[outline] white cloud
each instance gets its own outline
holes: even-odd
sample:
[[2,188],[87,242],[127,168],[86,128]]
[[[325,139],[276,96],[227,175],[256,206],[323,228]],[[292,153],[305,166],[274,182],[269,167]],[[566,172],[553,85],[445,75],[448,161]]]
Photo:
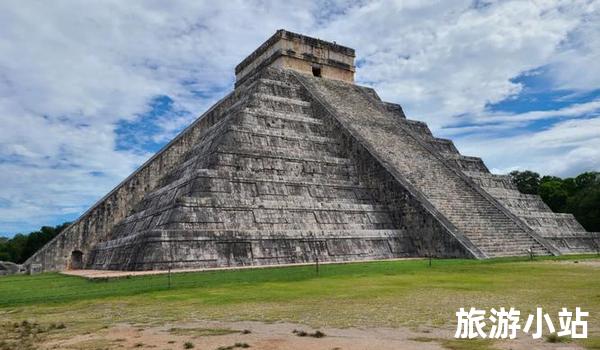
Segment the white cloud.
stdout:
[[150,156],[116,149],[116,123],[121,120],[133,120],[148,110],[150,102],[158,95],[168,95],[175,101],[175,109],[189,114],[164,116],[157,124],[164,129],[152,138],[165,142],[232,87],[234,65],[277,29],[286,26],[303,30],[312,24],[310,12],[314,8],[291,2],[252,3],[240,1],[227,1],[216,6],[208,2],[153,2],[113,1],[95,2],[57,1],[50,6],[39,2],[0,5],[0,145],[0,233],[24,227],[33,228],[50,222],[49,218],[56,215],[80,213],[107,192]]
[[[519,92],[523,86],[510,80],[524,72],[553,62],[558,49],[571,32],[581,23],[586,12],[582,2],[530,1],[512,1],[494,2],[482,8],[473,8],[473,1],[425,1],[405,2],[381,1],[355,11],[346,18],[341,18],[323,31],[333,38],[337,32],[352,46],[360,48],[359,55],[365,62],[357,78],[372,85],[385,99],[401,102],[409,115],[429,122],[435,130],[452,121],[454,115],[484,112],[486,104],[500,101]],[[563,69],[563,64],[557,63],[557,69]]]
[[[355,48],[361,65],[357,73],[358,82],[373,85],[384,99],[401,103],[411,118],[428,121],[435,131],[465,120],[481,123],[510,120],[512,127],[526,125],[528,119],[551,118],[553,111],[514,115],[500,115],[486,112],[485,105],[517,94],[523,87],[510,79],[532,69],[545,66],[551,76],[549,87],[586,91],[599,87],[598,55],[600,51],[598,1],[503,1],[475,7],[473,1],[373,1],[369,2],[335,1],[320,2],[292,1],[179,1],[161,2],[108,0],[100,2],[54,1],[51,6],[41,2],[0,3],[0,182],[0,233],[45,224],[55,215],[79,213],[112,188],[150,155],[116,149],[115,125],[122,120],[133,121],[145,112],[155,97],[165,94],[174,100],[174,109],[190,113],[165,115],[157,122],[161,132],[149,136],[163,143],[233,87],[233,67],[277,29],[284,28],[335,41]],[[521,165],[518,159],[465,147],[475,155],[481,155],[493,167],[500,168]],[[594,156],[586,147],[595,146],[595,139],[589,136],[572,149]],[[547,164],[544,154],[529,154],[530,165]],[[571,107],[573,118],[591,104]],[[469,146],[469,140],[457,140]],[[577,134],[577,127],[567,129]]]
[[583,4],[577,4],[581,6],[580,12],[582,13],[580,23],[574,30],[570,32],[567,39],[562,44],[556,56],[551,59],[549,64],[550,72],[550,76],[555,87],[563,89],[580,90],[592,90],[600,87],[600,45],[600,2],[596,1],[590,1]]
[[[362,66],[357,75],[359,81],[373,86],[384,99],[402,104],[409,118],[427,121],[436,135],[453,137],[463,153],[482,157],[490,167],[498,171],[508,171],[515,168],[529,168],[537,171],[569,176],[585,170],[599,170],[596,134],[600,134],[597,123],[576,119],[600,115],[600,103],[597,99],[556,109],[538,110],[522,113],[502,113],[489,110],[488,105],[518,95],[524,87],[513,79],[543,66],[548,82],[547,90],[566,89],[586,92],[600,88],[600,1],[491,1],[485,6],[476,7],[472,1],[433,1],[380,1],[354,10],[321,30],[329,37],[343,37],[337,41],[356,47]],[[562,121],[547,129],[529,130],[530,123],[543,120],[550,124]],[[568,132],[572,137],[580,136],[576,145],[560,136]]]
[[461,122],[468,124],[457,126],[451,126],[440,130],[440,134],[447,137],[468,133],[493,134],[499,131],[508,130],[513,130],[525,127],[531,122],[541,120],[548,120],[551,124],[554,119],[559,119],[580,118],[590,116],[596,116],[600,114],[600,99],[596,99],[589,102],[583,103],[574,103],[564,108],[544,110],[537,110],[521,113],[504,113],[488,111],[477,114],[465,116],[461,117]]
[[567,176],[600,169],[600,116],[595,118],[562,121],[549,128],[538,131],[523,133],[514,136],[498,137],[492,138],[475,135],[459,139],[458,146],[464,154],[476,154],[482,157],[489,164],[493,164],[492,171],[496,173],[506,173],[516,169],[533,169],[544,174],[549,174],[559,176]]

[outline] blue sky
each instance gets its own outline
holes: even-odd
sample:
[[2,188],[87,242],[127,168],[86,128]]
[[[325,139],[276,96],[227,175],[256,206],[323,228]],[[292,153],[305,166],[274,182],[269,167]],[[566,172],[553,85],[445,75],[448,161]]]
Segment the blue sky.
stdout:
[[40,2],[0,3],[0,14],[0,228],[0,235],[9,236],[76,218],[233,87],[235,65],[280,27],[344,44],[357,50],[357,83],[374,87],[383,99],[402,104],[409,118],[426,121],[437,136],[453,139],[463,154],[482,157],[493,172],[504,173],[516,169],[531,169],[547,175],[569,176],[600,167],[600,1],[479,1],[463,0],[345,1],[172,1],[168,2],[107,0],[92,2],[56,1],[51,8]]

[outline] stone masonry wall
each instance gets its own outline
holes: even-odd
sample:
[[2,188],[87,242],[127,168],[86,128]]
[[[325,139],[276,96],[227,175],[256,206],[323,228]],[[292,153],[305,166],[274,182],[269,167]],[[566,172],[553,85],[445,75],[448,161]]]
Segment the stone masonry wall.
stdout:
[[31,273],[62,270],[70,268],[71,256],[73,252],[82,252],[85,260],[93,245],[107,238],[114,225],[123,219],[131,212],[133,207],[143,198],[144,194],[156,188],[161,178],[179,164],[182,158],[201,136],[203,131],[218,121],[222,114],[242,97],[244,89],[237,89],[216,104],[161,150],[81,216],[59,235],[27,260],[24,265]]
[[411,255],[407,237],[391,223],[387,209],[357,177],[353,160],[346,157],[347,151],[339,141],[337,129],[330,128],[314,111],[305,91],[289,71],[269,68],[261,71],[254,82],[246,85],[245,100],[240,102],[211,127],[170,174],[164,177],[160,187],[147,193],[131,214],[113,229],[110,239],[97,243],[86,262],[86,268],[128,270],[166,269],[170,266],[181,268],[205,268],[226,266],[268,265],[323,261],[349,261],[391,258]]

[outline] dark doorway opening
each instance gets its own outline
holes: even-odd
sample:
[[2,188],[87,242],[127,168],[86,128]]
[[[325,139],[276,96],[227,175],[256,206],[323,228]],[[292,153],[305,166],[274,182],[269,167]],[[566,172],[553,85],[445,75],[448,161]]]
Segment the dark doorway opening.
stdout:
[[83,254],[80,250],[76,250],[72,252],[71,256],[71,260],[70,269],[75,270],[79,269],[83,269]]
[[313,76],[317,77],[321,77],[321,68],[319,67],[312,67],[312,70]]

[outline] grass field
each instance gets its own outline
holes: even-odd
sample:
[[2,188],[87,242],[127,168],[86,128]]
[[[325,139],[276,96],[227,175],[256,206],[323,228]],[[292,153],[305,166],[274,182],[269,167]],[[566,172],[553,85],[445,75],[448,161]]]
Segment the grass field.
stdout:
[[[481,261],[469,260],[435,260],[430,268],[426,260],[415,260],[329,265],[322,265],[318,277],[311,266],[264,269],[174,274],[169,285],[167,275],[144,276],[103,281],[89,281],[81,278],[53,274],[5,277],[0,278],[0,321],[19,322],[26,320],[47,324],[59,322],[67,325],[66,333],[91,332],[116,323],[149,324],[202,319],[231,320],[285,321],[317,326],[342,327],[451,327],[456,323],[454,314],[459,307],[475,307],[488,310],[492,307],[516,307],[525,315],[540,306],[554,317],[561,307],[574,308],[578,306],[589,312],[590,333],[597,335],[600,330],[600,259],[592,255],[542,259],[531,261],[510,259]],[[593,338],[588,348],[596,346]]]

